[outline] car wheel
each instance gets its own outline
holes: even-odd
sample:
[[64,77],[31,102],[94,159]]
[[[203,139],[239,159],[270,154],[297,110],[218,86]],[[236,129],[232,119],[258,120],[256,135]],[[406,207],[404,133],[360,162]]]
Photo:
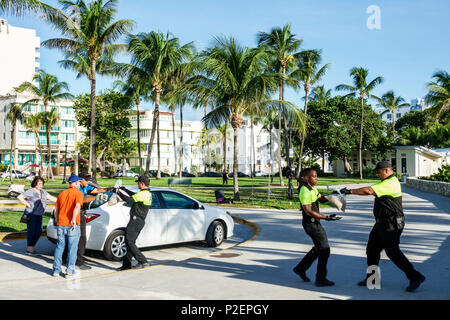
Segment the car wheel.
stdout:
[[213,222],[212,222],[208,229],[206,236],[206,241],[208,246],[212,247],[216,247],[220,245],[223,241],[225,237],[225,229],[223,223],[217,220]]
[[107,239],[105,245],[103,253],[106,259],[114,261],[121,261],[123,257],[127,254],[127,250],[125,240],[125,230],[114,230]]

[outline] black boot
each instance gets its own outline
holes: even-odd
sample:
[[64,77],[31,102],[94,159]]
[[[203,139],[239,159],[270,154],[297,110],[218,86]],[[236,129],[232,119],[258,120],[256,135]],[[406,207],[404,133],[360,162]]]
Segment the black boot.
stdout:
[[333,286],[335,284],[334,282],[329,280],[325,278],[326,279],[321,280],[317,280],[315,281],[315,285],[319,287],[329,286]]
[[366,275],[366,278],[363,280],[358,282],[358,286],[367,286],[367,280],[369,277],[369,275]]
[[293,269],[294,273],[295,273],[305,282],[310,282],[310,280],[306,275],[306,274],[304,270],[301,270],[298,266]]
[[421,275],[420,274],[420,278],[416,280],[410,280],[410,284],[409,285],[406,289],[407,292],[414,292],[420,285],[422,283],[425,281],[425,276]]

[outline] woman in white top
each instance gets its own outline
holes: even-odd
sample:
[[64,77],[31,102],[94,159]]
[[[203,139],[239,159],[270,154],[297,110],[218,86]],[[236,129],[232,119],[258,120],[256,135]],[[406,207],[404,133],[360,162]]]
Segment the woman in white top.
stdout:
[[48,193],[43,189],[44,183],[44,179],[38,176],[34,178],[31,184],[31,188],[17,197],[20,202],[26,206],[25,212],[30,215],[30,220],[27,225],[27,254],[35,254],[34,248],[42,233],[42,218],[44,214],[47,203],[47,200],[54,202],[56,202],[56,198]]

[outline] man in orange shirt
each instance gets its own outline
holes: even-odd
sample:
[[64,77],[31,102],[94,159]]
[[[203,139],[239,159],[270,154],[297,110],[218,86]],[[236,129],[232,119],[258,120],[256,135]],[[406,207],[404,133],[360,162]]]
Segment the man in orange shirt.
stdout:
[[56,202],[54,215],[57,228],[57,245],[54,253],[53,276],[57,277],[61,273],[62,257],[66,241],[68,242],[68,261],[65,276],[69,278],[73,277],[75,273],[75,264],[77,257],[78,244],[81,232],[80,231],[80,211],[83,204],[83,193],[79,190],[81,178],[73,174],[68,178],[69,188],[60,193]]

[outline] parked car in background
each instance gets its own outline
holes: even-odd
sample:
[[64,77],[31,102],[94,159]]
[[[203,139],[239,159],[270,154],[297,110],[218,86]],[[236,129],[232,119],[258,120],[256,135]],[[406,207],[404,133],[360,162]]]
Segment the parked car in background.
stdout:
[[[249,177],[249,175],[242,172],[237,172],[238,177]],[[233,177],[234,173],[232,171],[229,175],[229,177]]]
[[205,172],[201,174],[200,177],[222,177],[222,174],[221,173],[213,172]]
[[[196,175],[188,172],[182,172],[181,175],[182,173],[182,177],[196,177]],[[173,177],[179,177],[179,172],[175,174],[174,173]]]
[[[12,177],[14,178],[18,178],[20,179],[25,178],[29,176],[29,174],[26,174],[18,170],[12,170]],[[0,178],[9,178],[10,176],[10,172],[8,171],[6,172],[4,172],[0,173]]]
[[126,170],[125,175],[123,174],[123,170],[117,170],[114,175],[114,177],[138,177],[139,175],[131,170]]
[[257,171],[253,174],[257,177],[266,177],[269,175],[266,173],[261,171]]
[[[165,188],[151,187],[152,199],[151,208],[147,216],[145,225],[136,241],[137,246],[141,248],[179,243],[197,241],[205,241],[209,247],[218,247],[225,239],[229,239],[233,235],[234,225],[232,217],[227,211],[221,208],[206,205],[180,192]],[[111,191],[97,196],[96,200],[88,203],[86,214],[86,234],[87,238],[86,249],[102,251],[104,255],[108,260],[119,261],[125,256],[127,251],[125,241],[125,229],[129,221],[130,205],[122,201],[117,201],[117,195]],[[57,240],[57,231],[52,217],[47,224],[47,238],[55,244]],[[138,192],[137,186],[126,186],[127,190]]]
[[[149,171],[152,177],[156,177],[157,175],[157,170],[151,170]],[[161,177],[170,177],[170,174],[169,174],[165,172],[161,171],[160,173]]]

